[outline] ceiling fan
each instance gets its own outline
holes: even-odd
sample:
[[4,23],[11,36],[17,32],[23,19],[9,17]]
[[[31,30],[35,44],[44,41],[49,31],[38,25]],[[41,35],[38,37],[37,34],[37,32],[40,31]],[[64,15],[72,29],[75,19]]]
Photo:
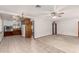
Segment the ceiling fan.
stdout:
[[[49,11],[44,11],[46,12],[41,13],[41,15],[48,15],[48,13],[51,17],[55,18],[58,17],[62,17],[64,13],[65,12],[63,12],[60,10],[57,11],[57,6],[55,5],[54,4],[53,9],[49,9]],[[37,4],[37,6],[38,6],[38,5]]]
[[[12,16],[13,19],[18,20],[23,20],[21,19],[26,18],[26,16],[24,16],[23,10],[22,10],[20,15],[16,15]],[[41,5],[35,5],[35,8],[41,8]]]
[[54,18],[59,17],[63,17],[61,16],[65,13],[64,12],[56,11],[56,5],[55,7],[54,5],[53,10],[51,10],[51,16]]
[[23,15],[25,14],[22,12],[21,15],[13,15],[12,18],[16,20],[21,20],[27,17]]
[[51,16],[54,17],[63,17],[61,16],[65,13],[63,12],[51,12]]
[[[58,6],[54,5],[52,10],[50,10],[44,13],[41,14],[44,15],[50,14],[51,16],[51,17],[55,18],[59,17],[63,17],[61,16],[65,13],[60,11],[56,11],[57,9],[56,10],[57,7]],[[16,19],[20,19],[21,20],[27,16],[24,16],[23,10],[20,15],[14,15],[13,18]],[[41,8],[43,6],[39,5],[36,5],[35,8]]]

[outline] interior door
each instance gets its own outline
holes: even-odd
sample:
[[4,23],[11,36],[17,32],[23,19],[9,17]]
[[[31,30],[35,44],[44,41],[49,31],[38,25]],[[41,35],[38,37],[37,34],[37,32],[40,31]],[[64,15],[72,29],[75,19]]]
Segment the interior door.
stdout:
[[31,38],[32,36],[32,22],[29,18],[25,18],[23,22],[25,25],[25,37],[27,38]]

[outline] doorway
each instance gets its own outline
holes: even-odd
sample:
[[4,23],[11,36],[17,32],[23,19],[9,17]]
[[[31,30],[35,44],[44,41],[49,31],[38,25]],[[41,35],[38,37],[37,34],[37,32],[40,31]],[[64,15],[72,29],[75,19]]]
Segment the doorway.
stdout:
[[29,18],[24,18],[23,22],[22,20],[23,30],[23,36],[27,38],[32,38],[33,37],[34,39],[34,21],[30,21],[32,20]]
[[79,20],[78,22],[78,38],[79,36]]
[[54,21],[52,24],[52,35],[57,35],[57,23]]

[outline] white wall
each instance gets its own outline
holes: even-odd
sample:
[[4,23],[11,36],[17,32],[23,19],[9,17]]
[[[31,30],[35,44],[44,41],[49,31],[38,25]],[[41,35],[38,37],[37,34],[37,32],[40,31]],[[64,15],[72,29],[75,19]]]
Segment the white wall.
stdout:
[[39,16],[35,18],[34,17],[35,23],[35,31],[34,29],[35,34],[35,38],[42,37],[42,36],[51,35],[52,33],[52,23],[50,19],[50,17],[46,16]]
[[0,17],[0,32],[2,32],[2,21]]
[[78,19],[76,18],[72,18],[68,19],[70,18],[66,19],[65,18],[61,19],[55,22],[57,22],[57,30],[58,34],[69,35],[74,36],[78,36]]
[[3,35],[2,32],[2,19],[0,17],[0,41],[1,41],[3,36],[1,35]]

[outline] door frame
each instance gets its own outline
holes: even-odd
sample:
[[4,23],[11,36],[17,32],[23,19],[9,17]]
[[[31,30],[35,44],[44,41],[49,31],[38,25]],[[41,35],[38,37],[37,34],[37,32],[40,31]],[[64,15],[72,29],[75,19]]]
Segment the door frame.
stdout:
[[79,20],[78,22],[78,38],[79,36]]
[[57,23],[54,21],[52,24],[52,35],[57,35]]

